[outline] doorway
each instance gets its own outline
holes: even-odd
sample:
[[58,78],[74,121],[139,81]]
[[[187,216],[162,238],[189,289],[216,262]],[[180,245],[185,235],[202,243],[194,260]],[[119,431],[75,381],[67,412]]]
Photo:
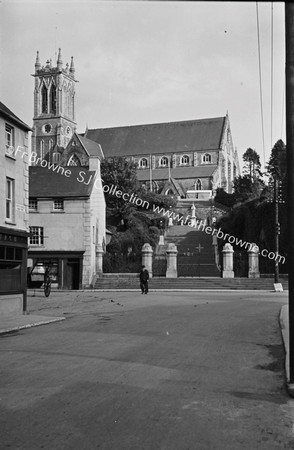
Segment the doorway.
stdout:
[[68,259],[67,264],[67,288],[70,289],[74,290],[78,290],[80,285],[80,259],[76,258],[71,258],[73,259]]

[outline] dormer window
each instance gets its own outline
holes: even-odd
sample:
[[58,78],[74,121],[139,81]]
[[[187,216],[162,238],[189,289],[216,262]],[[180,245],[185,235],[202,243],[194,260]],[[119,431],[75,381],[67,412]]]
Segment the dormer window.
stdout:
[[211,163],[211,155],[206,153],[206,154],[203,155],[202,159],[202,163],[207,164]]
[[160,160],[160,167],[167,167],[169,166],[169,162],[168,158],[164,156],[164,158],[163,156]]
[[142,158],[141,160],[140,158],[139,164],[139,168],[147,168],[148,166],[148,160],[146,158]]
[[190,161],[190,159],[188,155],[183,155],[181,158],[181,165],[189,165]]

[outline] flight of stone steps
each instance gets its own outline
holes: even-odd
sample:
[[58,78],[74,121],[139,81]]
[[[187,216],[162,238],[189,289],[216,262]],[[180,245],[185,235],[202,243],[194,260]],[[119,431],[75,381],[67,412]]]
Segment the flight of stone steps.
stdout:
[[216,266],[215,248],[213,245],[213,239],[211,234],[208,234],[202,230],[198,230],[188,225],[177,225],[171,227],[168,231],[165,237],[165,243],[173,243],[177,246],[178,254],[178,276],[188,276],[215,277],[220,276],[220,272]]
[[[149,280],[149,290],[154,291],[177,290],[181,291],[186,290],[267,290],[274,291],[274,278],[257,278],[253,279],[245,278],[235,278],[231,279],[217,278],[189,278],[191,277],[176,278],[154,277]],[[140,290],[138,274],[104,274],[103,277],[97,279],[94,288],[101,290]],[[287,278],[282,278],[280,280],[284,290],[288,290],[288,282]]]

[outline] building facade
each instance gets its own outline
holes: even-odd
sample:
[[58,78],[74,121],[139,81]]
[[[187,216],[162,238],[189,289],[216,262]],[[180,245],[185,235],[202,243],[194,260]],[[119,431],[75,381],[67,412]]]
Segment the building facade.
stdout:
[[26,310],[27,275],[27,254],[29,230],[28,201],[29,191],[28,166],[28,157],[29,149],[28,132],[33,131],[0,101],[0,185],[0,299],[0,314],[20,314]]
[[43,276],[47,267],[54,287],[65,289],[78,289],[92,287],[95,283],[95,279],[102,274],[102,256],[106,245],[105,222],[105,204],[100,173],[100,159],[91,160],[90,169],[72,166],[57,166],[46,167],[34,166],[30,167],[30,196],[29,200],[30,238],[28,255],[31,261],[31,272],[33,277]]

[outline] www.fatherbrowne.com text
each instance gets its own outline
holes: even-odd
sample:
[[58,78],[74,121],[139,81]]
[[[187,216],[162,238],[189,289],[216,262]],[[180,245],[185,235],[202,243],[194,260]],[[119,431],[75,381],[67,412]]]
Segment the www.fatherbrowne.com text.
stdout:
[[[162,207],[157,206],[153,204],[153,213],[154,213],[172,220],[173,223],[176,222],[204,232],[211,235],[252,252],[259,252],[259,248],[256,244],[245,241],[227,233],[225,233],[219,228],[207,226],[205,221],[194,218],[189,214],[185,216],[181,214],[177,214],[170,210],[166,210]],[[22,158],[28,158],[28,163],[38,165],[59,174],[63,175],[68,178],[72,176],[72,172],[68,167],[64,167],[39,158],[36,152],[32,152],[30,156],[25,152],[24,148],[19,146],[16,150],[12,147],[7,149],[7,153],[14,157],[19,153]],[[114,185],[103,184],[103,192],[109,194],[147,210],[151,209],[148,201],[142,199],[133,193],[124,192]],[[85,171],[81,170],[76,178],[78,182],[88,185],[94,180],[94,188],[100,188],[101,184],[99,183],[104,181],[95,177],[96,176]],[[286,260],[285,256],[280,255],[276,252],[272,252],[265,249],[260,250],[261,255],[275,261],[275,262],[284,264]]]

